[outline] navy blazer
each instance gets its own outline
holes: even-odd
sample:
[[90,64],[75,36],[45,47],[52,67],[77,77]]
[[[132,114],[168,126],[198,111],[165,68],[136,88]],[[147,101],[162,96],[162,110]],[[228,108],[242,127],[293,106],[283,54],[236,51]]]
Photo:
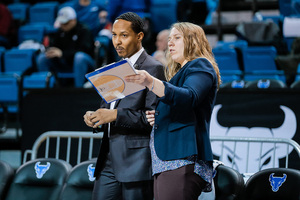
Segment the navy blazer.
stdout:
[[[149,148],[150,135],[152,128],[147,120],[145,112],[147,110],[154,110],[157,102],[157,98],[155,94],[147,89],[143,90],[117,101],[114,108],[117,109],[117,117],[116,121],[111,123],[110,130],[110,136],[108,139],[108,124],[103,125],[104,134],[95,170],[94,176],[98,178],[103,168],[109,151],[112,162],[112,166],[116,179],[121,182],[130,182],[150,180],[152,179],[152,173],[150,147]],[[157,61],[151,56],[144,51],[135,63],[136,69],[141,70],[145,70],[153,76],[159,78],[157,79],[165,80],[163,65]],[[100,108],[109,108],[109,105],[102,101]]]
[[214,106],[217,92],[217,76],[213,67],[207,59],[203,58],[198,58],[189,62],[182,67],[169,82],[164,82],[165,88],[165,96],[159,99],[156,109],[154,131],[154,145],[157,156],[162,160],[172,160],[185,158],[192,155],[198,155],[199,160],[212,161],[213,159],[209,135],[209,130],[211,114]]

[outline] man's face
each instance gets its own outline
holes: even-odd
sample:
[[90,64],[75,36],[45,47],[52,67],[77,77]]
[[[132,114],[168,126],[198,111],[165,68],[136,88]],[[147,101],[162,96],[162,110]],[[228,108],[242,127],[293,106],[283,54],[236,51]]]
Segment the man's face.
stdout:
[[68,21],[68,22],[64,24],[60,24],[60,29],[65,32],[67,32],[74,28],[76,26],[77,22],[77,20],[75,19],[71,20]]
[[119,19],[114,22],[112,30],[112,41],[115,49],[120,57],[124,58],[128,58],[140,50],[141,46],[141,42],[143,38],[144,34],[142,32],[138,33],[138,34],[133,31],[131,27],[131,22],[125,20]]

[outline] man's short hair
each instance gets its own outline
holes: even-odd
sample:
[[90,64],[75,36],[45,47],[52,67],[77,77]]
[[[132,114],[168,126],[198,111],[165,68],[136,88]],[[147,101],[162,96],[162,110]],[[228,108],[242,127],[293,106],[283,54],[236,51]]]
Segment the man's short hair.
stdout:
[[131,26],[132,30],[136,33],[138,33],[143,32],[144,34],[144,25],[143,20],[140,16],[135,13],[131,12],[127,12],[127,13],[122,14],[116,18],[116,20],[120,19],[131,22],[132,23]]

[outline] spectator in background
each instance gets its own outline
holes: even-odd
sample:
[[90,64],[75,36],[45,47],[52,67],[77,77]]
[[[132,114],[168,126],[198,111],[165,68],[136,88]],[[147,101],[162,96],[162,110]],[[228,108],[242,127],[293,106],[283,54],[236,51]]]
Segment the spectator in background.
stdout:
[[153,54],[153,56],[156,60],[160,61],[165,67],[167,65],[166,56],[165,54],[168,47],[168,39],[169,33],[170,33],[168,29],[166,29],[161,31],[160,31],[157,36],[155,44],[156,46],[156,50]]
[[59,27],[58,32],[55,32],[54,35],[50,35],[50,44],[45,53],[40,54],[37,59],[37,65],[38,71],[68,72],[74,72],[75,77],[74,78],[75,87],[82,87],[85,81],[85,74],[89,71],[94,69],[94,62],[93,58],[94,50],[94,43],[93,36],[90,30],[85,26],[77,21],[76,17],[76,13],[74,9],[70,7],[63,7],[58,13],[57,18],[55,22],[55,26]]
[[12,15],[7,6],[1,3],[0,4],[0,46],[4,46],[6,48],[10,48],[12,45],[13,47],[13,37],[15,36],[16,32]]
[[86,25],[90,28],[92,32],[94,37],[98,35],[99,31],[101,31],[106,25],[110,23],[108,19],[108,15],[106,10],[100,5],[95,1],[89,0],[76,0],[73,6],[72,6],[75,10],[77,14],[77,20],[82,23]]

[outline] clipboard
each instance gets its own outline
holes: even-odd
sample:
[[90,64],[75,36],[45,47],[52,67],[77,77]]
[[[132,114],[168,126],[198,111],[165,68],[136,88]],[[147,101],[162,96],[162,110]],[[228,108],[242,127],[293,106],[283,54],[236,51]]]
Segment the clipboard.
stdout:
[[145,89],[145,87],[135,83],[130,83],[125,81],[124,77],[130,75],[136,74],[135,70],[127,60],[125,59],[118,62],[107,65],[85,75],[88,80],[93,86],[101,97],[106,103],[110,103]]

